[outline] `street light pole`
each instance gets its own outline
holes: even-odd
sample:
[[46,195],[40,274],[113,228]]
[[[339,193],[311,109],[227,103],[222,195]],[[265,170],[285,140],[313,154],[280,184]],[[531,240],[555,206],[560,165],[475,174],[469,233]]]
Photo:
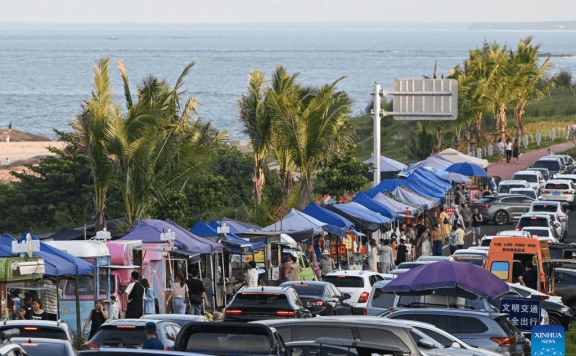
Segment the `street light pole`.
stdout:
[[379,84],[375,82],[374,92],[371,94],[374,96],[373,119],[373,133],[374,135],[373,140],[374,150],[373,154],[374,164],[373,187],[377,186],[380,182],[380,172],[381,138],[381,123],[380,121],[381,107],[380,101],[381,89]]

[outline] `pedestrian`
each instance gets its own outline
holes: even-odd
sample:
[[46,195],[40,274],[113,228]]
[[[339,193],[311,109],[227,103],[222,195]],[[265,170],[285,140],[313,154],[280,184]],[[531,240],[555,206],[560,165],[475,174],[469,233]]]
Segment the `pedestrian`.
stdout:
[[545,156],[553,156],[555,155],[551,150],[549,147],[547,150],[547,155]]
[[508,139],[506,143],[506,151],[507,163],[510,163],[512,155],[512,151],[513,147],[512,143],[510,139]]
[[324,250],[322,254],[322,258],[320,262],[320,269],[322,278],[324,278],[328,273],[332,272],[335,268],[335,264],[334,260],[330,255],[328,251],[329,250]]
[[173,309],[175,314],[185,314],[187,302],[186,301],[189,297],[188,287],[185,282],[182,272],[177,273],[177,278],[175,282],[172,286],[172,294],[168,298],[166,302],[166,306],[168,307],[171,299],[173,299]]
[[462,216],[460,215],[459,210],[458,208],[455,208],[454,212],[450,218],[450,223],[452,227],[456,227],[457,224],[459,224],[462,226],[464,226],[464,221]]
[[411,262],[414,261],[415,251],[414,253],[415,245],[411,242],[413,241],[411,237],[409,236],[408,235],[405,244],[407,251],[407,261]]
[[460,206],[464,203],[465,203],[465,198],[461,191],[460,187],[456,187],[454,197],[454,204]]
[[369,243],[370,248],[369,255],[368,259],[369,269],[376,272],[378,271],[377,267],[378,259],[379,259],[378,254],[379,252],[376,245],[376,241],[372,238]]
[[32,299],[29,297],[25,297],[22,301],[22,306],[26,308],[26,310],[25,319],[29,320],[31,319],[32,305]]
[[483,218],[481,214],[479,214],[479,212],[477,208],[475,208],[473,213],[472,216],[472,226],[473,244],[476,244],[476,238],[477,236],[479,240],[480,238],[481,231],[480,229],[480,225],[482,221],[483,223]]
[[95,301],[95,308],[90,312],[83,329],[83,332],[86,333],[88,324],[91,323],[91,326],[89,335],[88,340],[92,339],[92,338],[100,327],[108,318],[108,312],[104,308],[103,302],[100,300]]
[[141,283],[145,289],[145,293],[144,294],[145,298],[144,303],[144,314],[155,314],[155,297],[154,292],[150,285],[149,281],[146,279],[142,279]]
[[466,204],[465,202],[460,210],[460,213],[462,217],[464,224],[465,232],[467,235],[470,227],[471,217],[472,213],[469,207],[467,201]]
[[32,308],[29,312],[29,316],[31,316],[27,319],[34,320],[50,320],[48,314],[42,309],[42,305],[38,299],[34,299],[32,302]]
[[519,147],[518,140],[516,139],[514,140],[513,149],[513,163],[519,163]]
[[302,268],[299,263],[297,257],[290,255],[291,261],[289,269],[289,281],[299,281],[300,279],[300,273],[302,270]]
[[109,308],[110,310],[109,315],[109,319],[119,319],[119,307],[118,302],[116,297],[112,295],[110,298],[110,304]]
[[498,139],[497,148],[500,159],[500,161],[503,161],[503,157],[504,149],[505,146],[503,140],[502,142],[502,138],[500,138]]
[[147,322],[145,325],[145,334],[147,339],[142,345],[142,349],[146,349],[165,350],[164,346],[161,341],[157,337],[157,330],[155,322]]
[[254,287],[258,286],[258,274],[255,261],[249,261],[247,264],[247,271],[245,275],[245,280],[247,288],[248,287]]
[[289,281],[289,276],[291,261],[291,256],[289,255],[287,256],[286,257],[284,263],[284,279],[285,281]]
[[526,270],[522,275],[518,277],[519,282],[523,285],[535,290],[537,290],[538,281],[536,272],[533,268],[533,264],[532,261],[527,261],[525,265]]
[[189,291],[190,299],[190,314],[195,315],[201,315],[201,306],[203,301],[207,302],[206,303],[206,307],[210,308],[210,303],[208,299],[206,294],[206,290],[203,283],[199,278],[200,274],[198,269],[194,268],[191,272],[192,278],[187,281]]
[[418,242],[418,246],[420,247],[422,256],[429,256],[432,254],[432,250],[430,232],[430,230],[427,226],[422,234],[421,234]]
[[440,230],[440,226],[441,225],[438,224],[434,225],[433,230],[431,233],[431,237],[433,245],[433,255],[436,256],[442,256],[442,244],[444,241],[444,239],[441,234]]
[[464,249],[465,239],[465,233],[460,222],[459,224],[458,222],[456,231],[458,235],[458,239],[457,243],[458,245],[458,249]]
[[450,255],[453,255],[456,250],[457,250],[458,234],[456,231],[457,229],[458,228],[454,225],[452,228],[452,230],[449,236],[449,243]]
[[396,266],[400,265],[402,263],[407,261],[407,247],[405,244],[405,240],[401,239],[397,249]]
[[573,142],[576,146],[576,120],[575,120],[571,127],[573,138]]
[[390,245],[390,240],[388,239],[384,239],[382,243],[382,245],[380,249],[380,260],[382,273],[390,273],[394,259],[392,248],[388,245]]
[[62,296],[62,290],[56,286],[53,280],[47,279],[44,284],[45,288],[46,288],[43,292],[43,296],[44,308],[47,314],[48,314],[49,320],[57,321],[58,305],[57,306],[58,296],[61,300]]
[[145,290],[141,283],[138,282],[140,275],[138,272],[134,271],[131,274],[131,282],[128,286],[125,291],[125,296],[127,301],[126,318],[140,318],[143,314],[143,304],[145,297]]
[[27,307],[23,306],[21,306],[17,313],[16,312],[13,319],[16,320],[26,320],[26,315],[28,311]]
[[441,230],[440,230],[442,238],[445,239],[449,236],[451,229],[450,217],[448,213],[444,210],[444,207],[440,207],[440,210],[439,221],[441,225]]

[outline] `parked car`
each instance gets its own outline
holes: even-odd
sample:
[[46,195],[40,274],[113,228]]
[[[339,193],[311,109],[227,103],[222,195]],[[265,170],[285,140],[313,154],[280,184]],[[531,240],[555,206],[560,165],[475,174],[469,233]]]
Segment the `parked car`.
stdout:
[[28,356],[25,350],[19,345],[10,341],[10,338],[17,336],[19,333],[19,329],[6,329],[0,333],[0,356]]
[[525,336],[507,319],[509,315],[485,311],[474,311],[455,309],[404,309],[385,316],[394,320],[403,319],[419,321],[431,324],[451,334],[472,346],[486,349],[503,354],[518,356],[524,355],[524,347],[527,342]]
[[70,342],[66,340],[46,338],[28,338],[17,337],[11,338],[11,342],[20,345],[26,352],[28,356],[45,356],[49,355],[68,356],[74,356],[78,354],[77,350],[75,348]]
[[565,172],[572,172],[575,168],[576,170],[576,163],[573,158],[569,155],[560,155],[556,154],[555,156],[559,157],[564,160],[563,163]]
[[469,263],[476,265],[482,268],[484,268],[486,263],[486,256],[480,255],[462,254],[458,254],[460,255],[453,255],[449,257],[450,260],[455,261]]
[[349,294],[352,297],[348,300],[354,309],[354,314],[364,314],[367,302],[372,288],[375,283],[384,279],[379,273],[371,271],[334,271],[327,274],[324,278],[324,282],[329,282],[336,286],[341,292]]
[[417,261],[432,261],[436,262],[440,261],[447,260],[450,258],[446,256],[433,256],[429,255],[431,256],[420,256]]
[[19,329],[19,337],[30,338],[44,338],[66,340],[70,342],[76,350],[76,339],[72,330],[67,323],[60,321],[32,320],[7,320],[0,324],[0,332],[11,329]]
[[468,248],[470,249],[464,249],[456,250],[454,254],[451,256],[466,255],[478,255],[482,256],[487,257],[488,253],[488,250],[482,249],[474,249]]
[[330,338],[321,338],[314,341],[306,341],[292,342],[285,345],[289,355],[294,356],[338,355],[347,356],[367,356],[376,355],[399,356],[403,356],[402,349],[395,346],[371,343],[364,342],[360,341]]
[[545,227],[551,229],[554,237],[558,238],[557,230],[556,229],[562,225],[558,222],[554,222],[552,217],[545,213],[531,213],[527,214],[524,214],[519,220],[514,230],[520,231],[525,228],[532,227]]
[[471,209],[478,208],[479,213],[481,214],[485,222],[493,221],[496,225],[504,225],[517,220],[520,216],[529,211],[530,207],[534,200],[522,195],[498,194],[499,195],[486,196],[471,204]]
[[532,203],[530,208],[529,213],[533,213],[546,212],[554,213],[558,216],[559,220],[568,220],[568,214],[566,210],[567,206],[560,202],[554,201],[536,201]]
[[327,337],[348,340],[359,340],[365,342],[395,346],[401,349],[404,355],[421,355],[417,345],[410,335],[411,327],[404,323],[398,321],[385,319],[378,317],[373,317],[367,316],[359,318],[356,316],[331,316],[327,317],[319,317],[308,319],[276,320],[269,320],[263,321],[260,323],[278,331],[286,343],[297,341],[313,341],[319,338],[323,338]]
[[525,237],[529,238],[532,236],[527,232],[520,231],[514,230],[505,230],[497,232],[496,237],[502,236],[509,237]]
[[226,308],[224,319],[225,322],[243,322],[267,319],[270,318],[308,318],[312,316],[311,312],[304,305],[296,291],[290,287],[246,287],[239,290]]
[[200,354],[187,352],[164,351],[149,349],[120,348],[103,348],[105,349],[93,350],[84,350],[79,353],[79,355],[84,356],[107,356],[105,355],[114,356],[163,356],[161,355],[170,356],[205,356],[204,354]]
[[279,287],[292,287],[298,294],[302,302],[310,311],[312,316],[321,315],[325,316],[342,314],[347,315],[353,314],[353,306],[347,302],[351,297],[349,294],[340,292],[338,288],[330,282],[318,281],[294,281],[282,283]]
[[569,180],[573,182],[576,186],[576,174],[560,174],[555,177],[555,179],[562,180]]
[[551,180],[547,181],[543,190],[541,194],[542,200],[551,201],[567,202],[573,211],[575,208],[575,195],[576,189],[573,182],[569,180]]
[[547,168],[537,167],[526,168],[527,171],[537,171],[541,173],[544,180],[545,181],[546,181],[551,178],[550,175],[550,174]]
[[390,293],[386,293],[381,289],[391,281],[383,280],[385,281],[380,281],[374,284],[369,299],[367,303],[365,315],[374,316],[382,315],[381,314],[390,310],[394,304],[395,298],[395,294]]
[[522,231],[526,231],[530,233],[532,237],[537,239],[546,241],[550,244],[551,243],[557,243],[560,241],[556,238],[556,234],[552,228],[546,227],[524,227]]
[[284,342],[276,330],[259,323],[232,323],[195,323],[189,324],[183,327],[177,338],[174,346],[174,350],[179,351],[192,352],[201,354],[218,355],[226,356],[231,355],[263,355],[288,356]]
[[563,303],[571,309],[573,316],[576,316],[576,270],[572,269],[564,268],[556,268],[554,274],[555,272],[555,294],[562,297]]
[[555,212],[541,212],[537,213],[529,213],[525,215],[545,215],[549,216],[553,226],[554,226],[554,231],[557,238],[562,242],[568,235],[568,219],[561,220]]
[[497,193],[500,194],[508,194],[510,190],[510,189],[517,188],[531,188],[530,184],[527,181],[523,180],[503,180],[498,186]]
[[510,194],[514,194],[521,195],[525,196],[536,201],[539,200],[539,192],[535,192],[532,188],[511,188],[509,191]]
[[173,322],[177,324],[181,327],[193,322],[208,322],[209,320],[204,316],[193,315],[185,314],[148,314],[141,317],[141,319],[150,320],[148,319],[161,320],[165,320]]
[[417,267],[418,267],[432,263],[437,262],[435,261],[417,261],[415,262],[403,262],[398,265],[396,269],[392,271],[392,274],[398,275],[406,272]]
[[562,168],[562,163],[559,158],[552,156],[546,156],[548,157],[543,157],[536,160],[533,166],[535,168],[546,168],[549,172],[549,179],[554,179],[555,175],[558,174],[564,173],[563,166]]
[[156,322],[157,336],[165,347],[165,350],[170,350],[173,346],[180,329],[179,325],[173,322],[165,320],[145,319],[109,319],[99,328],[95,335],[82,346],[82,350],[96,350],[104,348],[119,348],[126,347],[139,348],[146,341],[145,330],[145,324],[148,322]]
[[526,181],[536,194],[539,195],[540,191],[544,186],[544,180],[540,172],[523,170],[524,171],[518,171],[512,176],[511,181]]

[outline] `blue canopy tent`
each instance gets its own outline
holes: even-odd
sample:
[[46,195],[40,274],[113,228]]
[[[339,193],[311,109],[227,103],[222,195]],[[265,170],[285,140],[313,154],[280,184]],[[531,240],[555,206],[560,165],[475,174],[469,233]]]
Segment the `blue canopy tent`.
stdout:
[[437,203],[440,203],[445,200],[444,193],[434,188],[427,185],[421,177],[418,181],[413,180],[401,179],[393,179],[385,180],[378,184],[377,186],[370,189],[365,192],[368,197],[372,197],[380,192],[393,191],[397,187],[405,186],[412,191],[422,196],[432,199]]
[[420,167],[428,169],[432,168],[433,173],[434,169],[439,170],[444,170],[454,163],[451,161],[435,153],[432,154],[432,155],[424,160],[417,163],[410,169],[413,170]]
[[303,210],[303,213],[315,218],[339,229],[337,235],[342,236],[346,236],[346,232],[350,230],[354,229],[354,223],[343,217],[327,209],[323,208],[312,202]]
[[339,204],[326,206],[328,209],[354,222],[356,229],[360,229],[369,232],[373,232],[385,227],[392,220],[368,209],[358,203],[352,202],[347,204]]
[[450,180],[441,177],[435,173],[422,168],[417,168],[419,169],[414,170],[412,175],[407,179],[415,179],[420,178],[428,181],[434,184],[437,188],[441,189],[445,193],[451,189],[451,184]]
[[426,199],[420,196],[398,186],[392,193],[393,194],[402,200],[422,206],[425,211],[429,210],[434,208],[434,201]]
[[372,199],[377,202],[386,206],[390,210],[398,214],[406,214],[406,210],[408,207],[409,215],[417,215],[420,209],[402,203],[382,193],[377,193]]
[[[212,220],[210,224],[206,224],[204,221],[200,221],[189,231],[192,233],[200,237],[217,237],[221,235],[217,231],[219,224]],[[240,247],[242,245],[250,245],[250,250],[254,251],[254,250],[265,247],[265,244],[261,242],[257,243],[251,242],[247,240],[241,238],[231,233],[227,233],[225,237],[225,241],[230,245],[236,248]],[[212,227],[212,223],[217,224]]]
[[389,218],[394,219],[398,217],[398,212],[394,211],[388,207],[386,205],[376,201],[369,197],[364,193],[358,193],[352,201],[362,205],[370,210],[378,213]]
[[[380,159],[380,171],[383,172],[397,172],[402,171],[408,168],[406,165],[393,159],[381,156]],[[369,163],[375,164],[374,157],[372,157],[362,163],[366,164],[370,164]]]
[[263,228],[262,231],[290,231],[290,235],[295,235],[293,231],[308,230],[312,230],[313,235],[320,234],[325,230],[340,236],[346,236],[346,232],[338,226],[331,225],[324,222],[296,209],[292,209],[289,213],[284,216],[282,220]]
[[[251,244],[251,250],[255,250],[266,247],[264,242],[252,242],[246,239],[241,238],[236,235],[232,233],[227,233],[226,238],[230,243],[245,244]],[[213,219],[208,225],[217,231],[217,228],[223,226],[214,220]],[[228,226],[227,222],[226,225]],[[221,222],[224,223],[226,222]]]

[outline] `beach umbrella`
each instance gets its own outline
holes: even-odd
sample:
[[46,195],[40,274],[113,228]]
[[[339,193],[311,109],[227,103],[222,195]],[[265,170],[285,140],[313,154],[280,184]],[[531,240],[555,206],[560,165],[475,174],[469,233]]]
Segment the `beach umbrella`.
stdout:
[[472,295],[480,296],[485,299],[498,297],[508,291],[508,285],[492,273],[478,266],[468,263],[452,261],[441,261],[417,267],[402,274],[382,288],[383,291],[403,295],[423,295],[435,293],[437,294],[468,298]]
[[461,174],[457,173],[448,173],[446,174],[441,176],[442,178],[450,180],[451,182],[460,183],[472,183],[472,181],[467,177]]
[[487,177],[488,173],[478,165],[466,162],[462,162],[460,163],[456,163],[447,168],[446,167],[446,171],[452,173],[458,173],[469,177],[472,176],[483,176]]

